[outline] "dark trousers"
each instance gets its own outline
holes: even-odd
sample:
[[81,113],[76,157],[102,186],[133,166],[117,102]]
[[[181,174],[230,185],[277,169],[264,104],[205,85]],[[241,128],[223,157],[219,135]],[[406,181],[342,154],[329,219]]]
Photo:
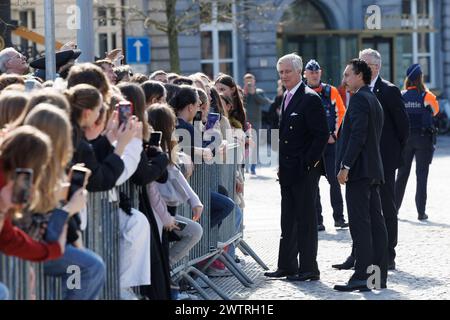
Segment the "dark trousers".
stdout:
[[415,200],[418,214],[426,214],[427,184],[429,170],[429,166],[432,161],[434,150],[434,146],[430,135],[412,134],[411,135],[405,148],[405,165],[399,168],[395,185],[396,204],[398,209],[400,209],[403,199],[414,156],[416,160],[416,170],[417,186]]
[[368,278],[367,268],[372,265],[379,266],[381,273],[381,281],[385,282],[387,278],[387,266],[388,262],[387,253],[387,232],[385,222],[381,210],[381,202],[379,192],[379,185],[371,184],[371,179],[363,179],[346,183],[346,197],[350,231],[353,242],[353,254],[356,260],[355,265],[355,272],[352,277],[353,279],[364,280]]
[[[278,268],[294,272],[319,272],[316,260],[318,244],[317,221],[317,216],[315,206],[317,187],[320,173],[318,168],[313,168],[308,174],[300,179],[296,184],[288,186],[281,186],[281,235],[279,251]],[[300,256],[300,267],[297,259],[298,255]]]
[[[333,217],[335,221],[344,220],[343,209],[343,201],[340,184],[338,183],[336,175],[336,159],[335,161],[336,153],[336,144],[328,144],[324,156],[327,175],[327,180],[330,185],[330,197],[331,203],[333,210]],[[321,203],[320,193],[320,189],[318,188],[317,192],[316,209],[318,217],[318,223],[323,224],[322,208]]]
[[217,192],[211,192],[211,213],[210,224],[211,228],[218,225],[220,227],[222,220],[226,218],[230,214],[232,213],[235,207],[234,201],[230,198]]
[[385,170],[384,173],[385,179],[385,183],[380,186],[380,194],[382,209],[383,214],[387,230],[388,240],[388,258],[389,264],[395,260],[396,254],[395,249],[397,245],[398,239],[398,218],[397,214],[398,212],[397,207],[395,201],[395,170]]

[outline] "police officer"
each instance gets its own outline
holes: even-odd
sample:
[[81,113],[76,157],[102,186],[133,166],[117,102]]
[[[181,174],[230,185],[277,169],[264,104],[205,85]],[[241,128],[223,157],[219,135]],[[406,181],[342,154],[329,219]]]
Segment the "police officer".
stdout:
[[429,168],[433,158],[435,139],[435,129],[433,125],[433,116],[436,116],[439,111],[439,106],[435,95],[429,91],[424,83],[420,64],[414,64],[408,68],[406,77],[404,90],[402,94],[405,104],[406,110],[409,116],[410,126],[410,136],[405,149],[405,165],[399,168],[395,186],[396,208],[400,208],[404,196],[405,190],[410,172],[413,158],[415,157],[416,161],[416,166],[417,186],[415,198],[419,221],[429,219],[426,213],[427,183]]
[[[327,120],[330,134],[324,156],[327,175],[327,179],[330,185],[330,192],[331,204],[333,208],[333,216],[335,223],[335,227],[344,228],[349,226],[345,221],[343,211],[343,200],[340,187],[335,174],[335,159],[336,149],[337,131],[342,122],[346,109],[338,90],[333,86],[321,82],[322,71],[319,63],[315,60],[310,60],[305,67],[304,76],[306,78],[308,86],[319,94],[326,112]],[[318,190],[317,194],[316,207],[318,218],[318,231],[324,231],[325,227],[323,223],[322,208],[320,198],[320,191]]]

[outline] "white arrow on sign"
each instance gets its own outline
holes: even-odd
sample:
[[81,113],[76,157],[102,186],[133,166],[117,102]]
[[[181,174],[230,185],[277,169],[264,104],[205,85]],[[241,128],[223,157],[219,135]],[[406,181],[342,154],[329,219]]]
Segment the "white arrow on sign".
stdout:
[[137,48],[136,49],[136,61],[139,62],[141,61],[141,48],[143,47],[143,43],[139,40],[138,40],[133,44],[133,47]]

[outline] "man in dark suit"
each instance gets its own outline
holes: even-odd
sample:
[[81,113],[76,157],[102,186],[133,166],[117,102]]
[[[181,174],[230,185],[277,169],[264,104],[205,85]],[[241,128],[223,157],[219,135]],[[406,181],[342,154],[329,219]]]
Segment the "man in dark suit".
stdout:
[[[316,260],[318,243],[317,224],[317,218],[315,206],[319,177],[324,171],[322,161],[323,154],[329,137],[328,126],[325,112],[319,95],[304,84],[301,77],[303,67],[301,58],[295,54],[289,54],[279,59],[277,67],[280,78],[286,90],[281,108],[282,110],[280,126],[279,169],[278,175],[281,188],[281,237],[279,250],[278,269],[274,272],[266,272],[265,276],[278,278],[288,276],[289,280],[296,281],[319,280],[320,274]],[[300,256],[300,266],[296,257]]]
[[[400,90],[393,84],[383,79],[379,74],[381,67],[381,56],[378,51],[371,49],[366,49],[360,52],[359,57],[367,63],[371,69],[372,73],[371,81],[369,87],[376,96],[382,106],[384,113],[384,123],[380,145],[382,159],[383,163],[385,183],[380,186],[380,194],[383,214],[388,232],[388,270],[395,270],[395,260],[396,254],[395,250],[398,240],[398,209],[395,200],[395,171],[404,164],[402,155],[408,139],[409,133],[409,121],[404,102],[402,98]],[[353,253],[343,264],[332,265],[339,269],[349,269],[353,267],[354,263]]]
[[400,90],[393,84],[381,78],[379,74],[381,67],[381,58],[380,53],[372,49],[366,49],[360,52],[360,58],[366,62],[372,70],[371,89],[379,101],[384,111],[384,122],[380,145],[381,155],[383,163],[385,183],[380,186],[380,194],[383,214],[386,224],[388,235],[388,270],[395,270],[395,260],[396,254],[395,249],[398,239],[398,209],[395,200],[395,176],[396,170],[402,166],[404,160],[402,155],[409,136],[409,120]]
[[355,262],[355,271],[346,285],[337,285],[333,288],[339,291],[350,291],[357,290],[366,291],[371,289],[368,279],[371,272],[367,268],[373,265],[378,267],[375,280],[378,285],[382,288],[386,287],[387,271],[387,233],[384,219],[381,212],[381,204],[379,192],[379,187],[384,181],[384,175],[380,149],[380,142],[383,125],[383,110],[377,99],[368,86],[371,80],[371,70],[367,63],[360,59],[353,59],[347,66],[344,72],[344,83],[350,91],[355,93],[350,100],[349,106],[339,133],[337,154],[338,182],[346,185],[346,197],[350,229],[353,241]]

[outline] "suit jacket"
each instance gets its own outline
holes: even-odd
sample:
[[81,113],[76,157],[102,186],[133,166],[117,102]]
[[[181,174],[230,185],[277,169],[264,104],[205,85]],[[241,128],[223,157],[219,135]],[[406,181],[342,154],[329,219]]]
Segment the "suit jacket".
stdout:
[[406,144],[409,134],[409,120],[401,94],[400,90],[396,86],[380,77],[378,77],[373,90],[383,109],[384,113],[384,124],[381,139],[381,153],[383,164],[385,170],[394,170],[402,166],[404,161],[403,156],[403,150]]
[[348,180],[353,181],[365,178],[375,179],[379,182],[384,182],[384,173],[380,150],[380,141],[382,133],[383,123],[383,110],[379,102],[368,86],[364,86],[355,94],[351,97],[347,111],[339,135],[337,149],[336,164],[337,172],[344,165],[350,167]]
[[[279,169],[279,179],[281,185],[291,185],[306,175],[311,168],[317,165],[317,162],[321,160],[329,137],[328,125],[325,112],[319,95],[303,83],[302,83],[292,98],[285,111],[282,111],[280,126]],[[284,108],[284,100],[281,107]]]

